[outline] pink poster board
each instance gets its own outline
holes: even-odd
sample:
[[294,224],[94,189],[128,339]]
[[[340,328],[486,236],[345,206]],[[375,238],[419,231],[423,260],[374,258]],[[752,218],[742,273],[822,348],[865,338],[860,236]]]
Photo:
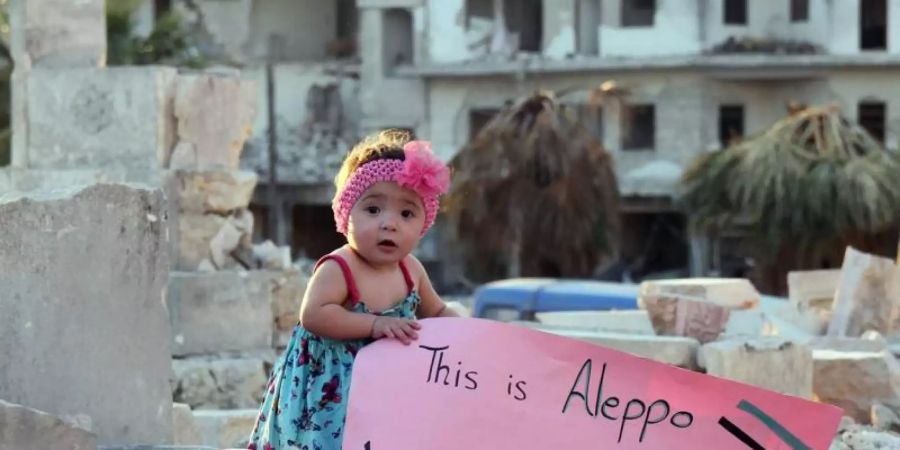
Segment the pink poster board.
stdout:
[[705,449],[828,450],[842,415],[841,409],[666,365],[592,344],[484,319],[423,319],[419,340],[407,347],[393,340],[378,341],[362,350],[356,359],[350,391],[344,450],[490,450]]

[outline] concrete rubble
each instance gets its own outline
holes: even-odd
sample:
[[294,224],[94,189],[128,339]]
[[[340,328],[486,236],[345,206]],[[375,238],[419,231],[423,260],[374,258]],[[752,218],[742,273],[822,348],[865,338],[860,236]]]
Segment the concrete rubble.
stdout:
[[97,445],[97,436],[88,429],[65,421],[60,418],[47,413],[30,408],[0,400],[0,449],[21,450],[31,449],[52,450],[86,450],[95,449]]
[[732,311],[752,308],[760,303],[760,295],[746,279],[681,279],[671,280],[647,281],[641,284],[638,300],[640,307],[648,311],[651,322],[657,334],[693,337],[704,343],[715,340],[725,329]]

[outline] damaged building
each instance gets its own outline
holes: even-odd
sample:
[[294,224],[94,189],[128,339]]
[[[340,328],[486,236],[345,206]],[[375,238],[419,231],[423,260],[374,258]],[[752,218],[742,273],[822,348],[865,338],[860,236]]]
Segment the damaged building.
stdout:
[[[362,98],[366,117],[400,114],[391,107],[402,94],[404,108],[416,113],[376,124],[409,127],[430,138],[441,155],[447,159],[466,144],[508,101],[542,88],[567,93],[565,100],[590,112],[581,118],[614,157],[622,201],[624,269],[639,277],[650,273],[742,275],[747,264],[736,247],[740,234],[709,239],[688,236],[685,214],[672,202],[682,173],[695,156],[724,147],[732,139],[760,132],[785,115],[787,103],[839,104],[844,114],[894,149],[900,129],[900,87],[895,81],[900,69],[900,28],[893,26],[900,17],[900,4],[884,0],[752,2],[747,0],[445,0],[439,1],[359,0],[363,39]],[[596,103],[589,93],[611,86],[628,94]],[[390,18],[411,17],[411,30],[401,32]],[[400,64],[396,49],[413,49],[412,63]],[[411,42],[397,43],[404,33]]]
[[[176,8],[190,20],[210,56],[242,67],[243,76],[257,80],[259,104],[256,122],[241,164],[261,175],[253,206],[259,235],[292,247],[295,257],[317,258],[343,241],[333,230],[330,207],[331,179],[347,149],[363,134],[388,127],[405,129],[432,140],[436,152],[447,161],[509,101],[541,88],[566,93],[565,101],[582,108],[582,121],[613,155],[621,194],[623,272],[637,279],[652,273],[742,275],[747,264],[738,248],[740,233],[711,239],[688,235],[686,216],[673,201],[682,172],[697,155],[722,148],[729,140],[762,131],[786,113],[787,103],[839,104],[844,114],[894,149],[900,127],[900,86],[895,81],[900,69],[900,26],[900,4],[886,0],[754,2],[743,0],[339,0],[327,2],[275,0],[149,0],[141,12],[144,23],[163,10]],[[438,229],[422,243],[421,258],[439,261],[434,242]],[[628,94],[598,101],[591,94],[603,85]]]

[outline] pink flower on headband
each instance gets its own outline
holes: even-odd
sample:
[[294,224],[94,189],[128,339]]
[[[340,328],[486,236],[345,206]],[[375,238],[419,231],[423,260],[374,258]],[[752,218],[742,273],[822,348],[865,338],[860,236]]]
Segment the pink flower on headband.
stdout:
[[396,183],[415,191],[424,198],[433,197],[446,193],[449,188],[450,178],[449,170],[445,164],[434,156],[427,141],[410,141],[404,147],[405,160],[402,168],[396,175]]

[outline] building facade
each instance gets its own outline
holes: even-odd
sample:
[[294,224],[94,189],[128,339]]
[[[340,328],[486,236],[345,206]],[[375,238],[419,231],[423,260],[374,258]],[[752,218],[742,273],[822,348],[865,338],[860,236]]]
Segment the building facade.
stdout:
[[[690,266],[694,274],[740,274],[747,261],[727,259],[737,253],[726,236],[711,243],[688,236],[683,215],[672,202],[684,169],[700,154],[722,148],[730,138],[758,133],[785,116],[787,103],[838,104],[847,118],[857,122],[895,149],[900,131],[900,25],[900,0],[793,0],[757,2],[738,0],[358,0],[364,55],[361,68],[363,123],[372,128],[389,125],[409,128],[431,139],[440,155],[449,159],[509,100],[539,90],[587,92],[609,82],[629,94],[603,103],[590,126],[614,157],[622,199],[623,255],[626,271],[641,275],[657,272],[677,273]],[[567,101],[586,101],[574,94]]]

